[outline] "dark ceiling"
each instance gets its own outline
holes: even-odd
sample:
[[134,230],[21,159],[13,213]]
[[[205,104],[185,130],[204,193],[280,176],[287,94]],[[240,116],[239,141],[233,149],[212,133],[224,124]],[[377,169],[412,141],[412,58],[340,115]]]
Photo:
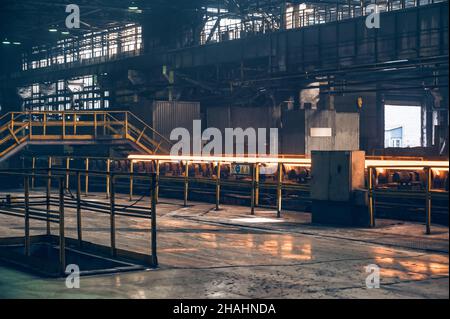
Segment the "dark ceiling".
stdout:
[[[89,30],[104,29],[110,26],[150,19],[166,14],[181,14],[185,12],[195,12],[201,8],[203,0],[146,0],[138,0],[132,1],[122,0],[19,0],[1,0],[0,5],[0,37],[2,41],[6,38],[10,41],[15,41],[30,45],[45,43],[64,36],[60,32],[66,30],[65,21],[68,15],[65,11],[68,4],[76,4],[80,7],[81,25],[79,30],[70,30],[72,35]],[[130,10],[129,6],[137,6],[141,11]],[[57,28],[59,32],[48,32],[51,27]]]
[[[206,17],[217,15],[223,16],[223,12],[207,11],[206,7],[225,8],[231,15],[245,17],[248,13],[260,12],[280,14],[283,0],[0,0],[0,73],[8,73],[17,71],[21,63],[21,53],[29,51],[32,47],[52,43],[67,37],[74,37],[92,30],[103,30],[109,27],[136,22],[142,24],[148,36],[158,39],[171,39],[179,36],[185,30],[201,30]],[[66,30],[65,21],[67,17],[66,6],[70,4],[77,4],[80,9],[80,16],[81,24],[79,29]],[[325,4],[348,3],[349,0],[290,0],[289,3],[299,3],[304,2]],[[129,10],[133,6],[138,7],[140,10]],[[49,31],[56,28],[56,32]]]
[[[247,12],[267,11],[279,10],[283,0],[74,0],[0,0],[0,40],[16,41],[28,46],[51,42],[68,35],[62,35],[61,31],[65,31],[65,20],[68,15],[65,11],[67,4],[76,4],[80,7],[81,21],[81,28],[77,30],[70,30],[72,36],[80,32],[85,32],[89,30],[104,29],[110,26],[132,22],[140,22],[162,24],[167,24],[190,19],[196,21],[195,17],[204,15],[206,6],[215,7],[219,6],[225,8],[230,12],[243,15]],[[299,3],[304,2],[325,4],[348,3],[349,0],[291,0],[290,3]],[[141,11],[129,10],[129,6],[137,6]],[[59,32],[49,32],[50,27],[56,27]]]

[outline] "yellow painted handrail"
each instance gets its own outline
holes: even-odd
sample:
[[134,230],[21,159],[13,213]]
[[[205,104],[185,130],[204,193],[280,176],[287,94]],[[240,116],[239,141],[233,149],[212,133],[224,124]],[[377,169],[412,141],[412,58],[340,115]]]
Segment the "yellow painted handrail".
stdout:
[[[0,159],[21,144],[28,141],[35,140],[41,141],[50,140],[54,141],[59,140],[63,141],[70,140],[88,140],[97,139],[99,134],[98,129],[103,129],[103,136],[107,136],[114,139],[122,139],[127,140],[139,146],[145,153],[152,154],[164,152],[169,152],[162,145],[169,147],[172,143],[135,115],[128,111],[70,111],[42,111],[10,112],[0,116]],[[155,136],[158,140],[154,140]]]

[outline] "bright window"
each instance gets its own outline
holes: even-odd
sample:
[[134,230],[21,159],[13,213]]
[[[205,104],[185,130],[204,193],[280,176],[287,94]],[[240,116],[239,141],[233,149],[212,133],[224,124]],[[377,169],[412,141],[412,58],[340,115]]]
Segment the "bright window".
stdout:
[[403,148],[416,147],[421,147],[421,106],[391,105],[385,105],[385,147]]

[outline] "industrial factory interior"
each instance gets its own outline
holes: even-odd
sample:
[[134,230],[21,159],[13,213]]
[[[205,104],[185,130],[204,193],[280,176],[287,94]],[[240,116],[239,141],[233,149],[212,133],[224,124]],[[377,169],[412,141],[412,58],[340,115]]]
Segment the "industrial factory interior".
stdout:
[[284,310],[281,301],[313,299],[449,299],[449,123],[448,0],[0,0],[0,299],[107,299],[186,300],[173,304],[160,303],[170,318],[195,318],[280,315]]

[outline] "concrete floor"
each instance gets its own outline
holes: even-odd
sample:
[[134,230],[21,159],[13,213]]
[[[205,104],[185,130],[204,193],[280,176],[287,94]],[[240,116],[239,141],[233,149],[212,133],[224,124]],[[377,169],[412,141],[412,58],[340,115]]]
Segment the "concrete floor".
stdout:
[[[189,207],[183,208],[178,200],[170,200],[170,204],[163,201],[158,206],[158,254],[160,268],[155,270],[88,277],[81,277],[81,289],[67,289],[63,279],[45,279],[0,265],[0,298],[7,298],[449,298],[449,228],[433,225],[433,235],[425,236],[424,225],[385,220],[379,221],[376,229],[339,228],[310,225],[310,214],[284,212],[282,219],[276,220],[274,211],[257,210],[256,216],[249,216],[249,207],[223,206],[219,212],[214,211],[212,204],[190,203]],[[134,218],[117,217],[117,241],[118,247],[148,254],[150,245],[150,221]],[[83,216],[83,230],[84,240],[109,245],[109,216],[85,212]],[[0,237],[23,236],[23,220],[0,215]],[[381,289],[366,289],[366,275],[365,266],[376,263],[381,269]],[[75,217],[72,211],[66,212],[66,232],[69,237],[75,237]],[[42,234],[45,230],[45,223],[32,221],[32,234]],[[105,197],[91,198],[102,201]],[[140,205],[149,203],[147,198]],[[128,200],[117,200],[126,204]]]

